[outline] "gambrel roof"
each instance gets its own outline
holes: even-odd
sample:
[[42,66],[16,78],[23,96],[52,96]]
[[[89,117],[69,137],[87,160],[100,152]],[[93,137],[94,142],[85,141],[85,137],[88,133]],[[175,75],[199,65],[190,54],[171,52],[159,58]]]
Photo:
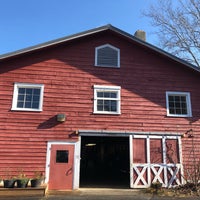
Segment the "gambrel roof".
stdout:
[[196,66],[189,63],[165,51],[151,44],[136,37],[135,36],[128,33],[109,24],[104,26],[103,26],[86,31],[75,34],[57,39],[56,40],[52,40],[48,42],[43,43],[33,46],[16,51],[10,53],[4,54],[0,56],[0,61],[23,54],[29,53],[34,51],[43,49],[47,47],[51,47],[51,46],[63,43],[69,41],[76,40],[76,39],[102,32],[107,31],[111,31],[119,35],[137,43],[142,46],[150,49],[151,50],[156,52],[174,61],[184,65],[195,71],[200,72],[200,68],[196,67]]

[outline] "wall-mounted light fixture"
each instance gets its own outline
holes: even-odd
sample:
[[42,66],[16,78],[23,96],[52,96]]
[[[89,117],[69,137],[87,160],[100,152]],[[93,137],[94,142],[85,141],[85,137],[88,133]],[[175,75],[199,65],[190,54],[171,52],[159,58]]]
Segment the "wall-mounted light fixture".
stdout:
[[187,136],[189,138],[193,138],[194,137],[193,132],[193,130],[191,129],[187,131],[182,135],[183,138]]
[[66,114],[60,113],[58,114],[57,115],[57,120],[58,122],[62,122],[66,121]]

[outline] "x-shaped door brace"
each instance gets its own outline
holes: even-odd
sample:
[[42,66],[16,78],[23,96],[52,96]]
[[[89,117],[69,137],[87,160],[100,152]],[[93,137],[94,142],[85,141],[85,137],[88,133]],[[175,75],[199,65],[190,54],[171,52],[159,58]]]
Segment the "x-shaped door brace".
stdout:
[[[151,169],[155,176],[152,182],[157,182],[157,181],[163,184],[164,184],[164,183],[160,175],[161,175],[162,170],[163,172],[164,167],[160,166],[153,166],[152,164]],[[160,168],[158,170],[155,168]]]
[[[167,184],[168,182],[168,187],[171,187],[174,181],[176,181],[176,184],[179,185],[181,184],[179,178],[177,177],[177,173],[178,175],[180,169],[180,165],[177,164],[176,166],[171,166],[153,165],[141,164],[139,165],[135,165],[133,166],[133,170],[135,170],[137,178],[136,179],[134,182],[134,186],[138,187],[143,186],[147,187],[151,183],[148,183],[148,177],[153,175],[154,177],[152,182],[157,182],[157,181],[165,185],[165,183]],[[165,169],[167,169],[169,172],[171,176],[171,178],[166,180],[164,180],[165,178],[164,174],[162,179],[161,174],[164,170]],[[150,174],[152,173],[148,171],[149,166],[153,174]],[[143,170],[139,170],[140,167]],[[146,176],[146,180],[144,177]],[[175,170],[172,169],[175,168]],[[146,172],[146,175],[145,174]]]
[[[136,165],[138,166],[134,166],[133,168],[137,174],[138,177],[137,178],[134,183],[134,185],[137,185],[137,187],[140,181],[141,181],[143,185],[143,186],[147,186],[148,184],[146,180],[144,178],[144,173],[146,172],[147,173],[146,169],[147,169],[148,166],[144,166],[143,164],[142,166]],[[138,167],[142,168],[142,167],[144,168],[140,171],[138,168]]]
[[[177,177],[177,173],[178,174],[180,169],[180,165],[175,165],[177,166],[167,167],[167,168],[170,173],[171,177],[168,183],[168,187],[171,187],[175,179],[177,185],[180,185],[181,184],[179,178]],[[172,169],[172,167],[175,167],[175,170]]]

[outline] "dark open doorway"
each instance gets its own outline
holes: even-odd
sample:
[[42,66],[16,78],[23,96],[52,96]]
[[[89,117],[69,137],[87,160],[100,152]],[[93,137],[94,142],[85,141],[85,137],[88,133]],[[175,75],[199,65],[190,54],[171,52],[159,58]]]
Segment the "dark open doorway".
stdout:
[[129,141],[128,137],[109,137],[81,136],[81,159],[80,182],[80,187],[110,187],[129,188],[129,182],[130,178],[129,173]]

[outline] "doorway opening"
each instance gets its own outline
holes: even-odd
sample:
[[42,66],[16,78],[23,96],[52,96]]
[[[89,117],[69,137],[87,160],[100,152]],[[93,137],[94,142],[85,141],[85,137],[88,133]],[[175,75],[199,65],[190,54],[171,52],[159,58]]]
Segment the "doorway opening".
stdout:
[[81,154],[80,177],[80,187],[106,187],[125,188],[129,188],[130,177],[129,170],[130,172],[129,165],[129,137],[121,137],[87,136],[81,136]]

